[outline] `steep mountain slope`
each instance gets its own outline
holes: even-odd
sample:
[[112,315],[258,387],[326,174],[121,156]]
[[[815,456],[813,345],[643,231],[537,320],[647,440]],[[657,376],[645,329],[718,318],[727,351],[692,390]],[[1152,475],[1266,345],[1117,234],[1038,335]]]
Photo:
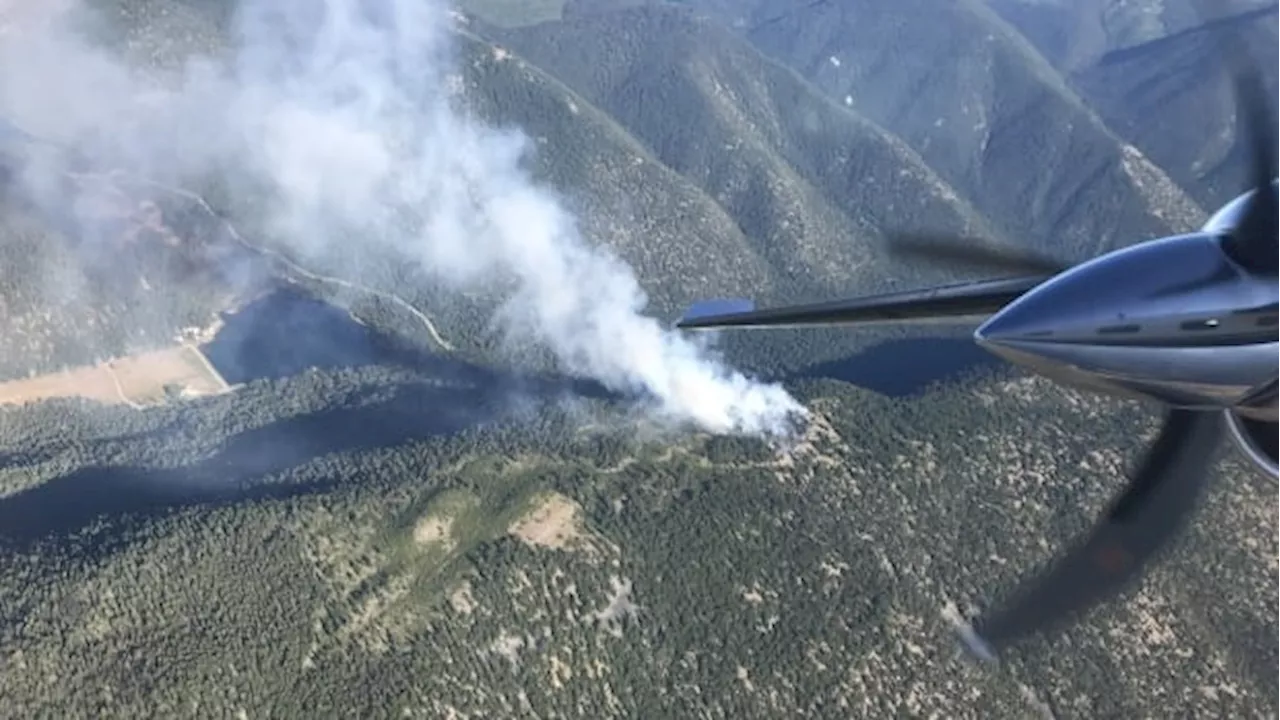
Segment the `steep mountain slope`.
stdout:
[[1059,2],[1035,0],[986,0],[992,9],[1021,32],[1054,67],[1068,71],[1091,62],[1110,50],[1141,42],[1164,33],[1163,11],[1167,3],[1121,3],[1110,0],[1079,0],[1072,2]]
[[1016,240],[1080,257],[1146,237],[1195,225],[1203,214],[1161,171],[1110,133],[1025,39],[979,2],[938,3],[927,0],[898,3],[867,2],[794,4],[768,0],[741,5],[708,1],[695,3],[722,17],[737,18],[758,48],[794,68],[828,93],[907,141],[944,180],[966,191],[965,196],[997,228]]
[[1051,64],[1068,74],[1089,68],[1105,53],[1137,46],[1188,30],[1209,21],[1273,4],[1264,0],[1092,0],[986,0],[988,5],[1023,34]]
[[790,71],[769,61],[733,34],[683,8],[651,5],[593,14],[557,23],[546,23],[498,35],[522,55],[573,87],[623,124],[669,166],[689,178],[727,209],[770,266],[795,275],[795,287],[828,294],[853,286],[869,290],[883,285],[885,267],[875,251],[881,229],[934,227],[958,232],[993,234],[978,215],[896,138],[828,99]]
[[[695,185],[661,162],[619,122],[550,74],[475,36],[467,33],[458,37],[466,79],[465,102],[482,117],[495,125],[519,127],[536,141],[537,149],[533,158],[536,177],[557,190],[577,214],[589,241],[612,248],[636,270],[636,274],[651,298],[656,312],[675,313],[692,296],[702,292],[731,293],[743,286],[769,287],[791,279],[756,248],[736,220]],[[706,267],[717,267],[717,273],[706,274]]]
[[1274,4],[1262,10],[1235,17],[1239,19],[1212,24],[1200,31],[1177,33],[1125,49],[1112,62],[1081,68],[1071,79],[1117,134],[1128,139],[1162,167],[1206,207],[1215,207],[1233,198],[1246,187],[1249,162],[1246,145],[1238,133],[1236,108],[1239,101],[1227,73],[1234,67],[1228,53],[1238,53],[1258,75],[1266,92],[1261,99],[1267,103],[1274,119],[1277,87],[1277,24]]

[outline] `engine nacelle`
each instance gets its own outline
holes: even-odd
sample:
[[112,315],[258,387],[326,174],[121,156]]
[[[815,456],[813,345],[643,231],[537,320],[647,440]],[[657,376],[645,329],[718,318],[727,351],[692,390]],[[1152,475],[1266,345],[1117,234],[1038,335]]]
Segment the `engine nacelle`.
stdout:
[[1225,417],[1233,443],[1251,462],[1255,466],[1274,480],[1280,479],[1277,462],[1278,426],[1276,420],[1266,420],[1245,416],[1234,410],[1225,410]]

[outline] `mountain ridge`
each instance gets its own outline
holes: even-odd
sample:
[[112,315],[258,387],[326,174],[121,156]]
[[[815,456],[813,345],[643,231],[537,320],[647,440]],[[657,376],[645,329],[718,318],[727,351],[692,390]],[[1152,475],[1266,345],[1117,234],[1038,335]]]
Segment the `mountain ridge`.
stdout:
[[[695,177],[706,193],[720,195],[755,164],[774,169],[820,195],[811,214],[820,218],[844,215],[848,218],[826,231],[870,247],[845,259],[845,265],[859,265],[868,249],[880,247],[876,234],[902,221],[902,217],[962,233],[993,234],[978,214],[904,143],[871,122],[826,99],[807,98],[813,88],[789,68],[774,63],[684,8],[648,5],[592,15],[571,21],[496,32],[495,36],[570,84],[619,119],[666,163]],[[776,265],[805,254],[804,246],[780,239],[780,229],[766,221],[765,229],[754,232]],[[862,181],[858,168],[902,167],[896,182],[910,181],[914,187],[894,187],[886,174],[864,179],[880,195],[861,202],[851,188]],[[671,137],[660,120],[671,107],[689,107],[686,97],[707,97],[707,110],[672,121],[671,126],[685,129]],[[734,160],[716,156],[738,154],[744,141],[764,157],[744,160],[747,169],[734,170]],[[758,202],[751,197],[727,200],[732,215],[749,218]],[[897,208],[900,197],[925,199],[942,207]],[[838,274],[819,285],[830,286],[858,278]],[[581,63],[582,54],[606,57],[605,62]],[[838,134],[848,142],[829,142],[825,134]],[[648,77],[653,73],[663,78],[660,89]],[[811,148],[838,148],[832,155]],[[758,83],[743,79],[759,76],[770,78]],[[804,115],[799,122],[787,116],[792,112]]]
[[[976,4],[947,5],[939,10],[956,21],[925,25],[906,22],[907,13],[864,3],[854,7],[816,6],[805,26],[823,34],[817,40],[778,20],[759,30],[753,40],[768,53],[805,70],[828,94],[851,98],[868,116],[902,136],[945,178],[969,190],[972,201],[1010,238],[1072,256],[1086,256],[1143,238],[1179,230],[1148,212],[1131,209],[1145,194],[1122,171],[1123,152],[1117,139],[1087,110],[1021,37]],[[1169,204],[1164,213],[1193,224],[1203,212],[1163,178],[1158,192],[1145,198]],[[909,63],[897,62],[893,47],[923,48],[924,54]],[[1024,178],[1019,170],[1029,159],[1040,170]],[[826,60],[837,56],[840,66]]]

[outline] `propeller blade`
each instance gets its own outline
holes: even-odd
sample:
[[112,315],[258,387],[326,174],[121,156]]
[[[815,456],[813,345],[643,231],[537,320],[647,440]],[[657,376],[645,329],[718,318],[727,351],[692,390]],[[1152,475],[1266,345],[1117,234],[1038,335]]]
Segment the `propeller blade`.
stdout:
[[982,271],[1007,272],[1022,274],[1055,275],[1071,267],[1072,263],[1037,252],[1019,248],[996,246],[986,240],[970,237],[939,235],[924,233],[893,232],[887,235],[888,242],[887,249],[890,254],[916,258],[927,261],[943,261],[950,267],[963,266]]
[[1234,260],[1252,272],[1276,275],[1280,262],[1280,205],[1274,180],[1277,170],[1277,152],[1274,137],[1276,122],[1265,83],[1255,60],[1247,55],[1248,44],[1240,28],[1275,13],[1276,5],[1270,5],[1229,16],[1213,18],[1207,0],[1197,0],[1191,4],[1201,22],[1192,32],[1207,33],[1223,58],[1223,69],[1228,75],[1236,108],[1236,143],[1247,155],[1249,163],[1248,190],[1252,190],[1236,226],[1225,240],[1224,248]]
[[1254,191],[1248,198],[1239,223],[1231,232],[1228,249],[1234,259],[1253,272],[1277,274],[1280,256],[1280,204],[1277,200],[1277,188],[1273,181],[1276,176],[1276,147],[1272,136],[1276,123],[1270,110],[1262,80],[1256,71],[1241,68],[1234,72],[1233,85],[1237,108],[1237,142],[1244,143],[1250,158],[1249,189]]
[[961,634],[969,651],[982,659],[993,660],[1000,649],[1025,636],[1054,628],[1125,590],[1130,583],[1139,579],[1149,561],[1179,533],[1191,518],[1211,475],[1211,464],[1224,427],[1220,413],[1176,409],[1169,412],[1157,440],[1149,447],[1135,476],[1087,536],[1035,578],[1024,584],[1005,606],[983,616]]

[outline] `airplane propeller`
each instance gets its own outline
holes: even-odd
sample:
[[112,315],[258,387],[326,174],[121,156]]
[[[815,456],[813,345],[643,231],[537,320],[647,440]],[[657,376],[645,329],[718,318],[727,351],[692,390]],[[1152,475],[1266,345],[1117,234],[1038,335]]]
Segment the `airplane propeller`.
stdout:
[[[1211,467],[1226,427],[1221,413],[1169,407],[1159,433],[1092,530],[993,609],[986,612],[959,633],[966,647],[977,657],[993,661],[1000,650],[1022,637],[1049,630],[1113,597],[1142,576],[1144,568],[1185,528],[1211,477]],[[1000,246],[981,239],[912,232],[889,233],[888,254],[1006,274],[1000,278],[901,292],[777,308],[756,309],[748,300],[696,302],[676,325],[681,328],[765,328],[971,318],[1000,312],[1014,301],[1077,263],[1036,252]],[[1276,126],[1260,77],[1229,52],[1231,85],[1236,99],[1237,143],[1251,158],[1248,188],[1234,228],[1215,238],[1240,270],[1274,282],[1280,245],[1277,227],[1276,149],[1272,137]],[[1213,31],[1258,16],[1254,11],[1203,24],[1185,35]],[[1117,51],[1099,61],[1107,64],[1128,51]],[[1237,50],[1239,42],[1225,42],[1227,51]]]
[[972,622],[972,631],[961,635],[969,651],[982,660],[994,662],[998,650],[1025,636],[1048,630],[1124,591],[1134,581],[1140,578],[1150,561],[1186,527],[1212,475],[1210,467],[1223,432],[1223,421],[1218,413],[1173,409],[1167,413],[1162,427],[1127,486],[1116,496],[1091,531],[1037,576],[1022,584],[1005,604]]
[[[960,635],[968,650],[979,659],[994,661],[999,650],[1019,638],[1049,630],[1119,594],[1142,575],[1147,563],[1184,530],[1211,477],[1211,465],[1225,428],[1220,413],[1172,409],[1126,486],[1121,490],[1089,533],[1035,576],[1024,582],[1000,605],[980,616]],[[1237,52],[1227,53],[1237,111],[1237,140],[1251,156],[1248,195],[1238,223],[1223,239],[1224,250],[1240,266],[1259,275],[1276,277],[1280,247],[1276,177],[1275,120],[1268,107],[1264,86],[1257,72],[1245,66]],[[955,261],[992,270],[1055,274],[1071,264],[1029,251],[993,248],[973,239],[901,233],[890,236],[890,252],[937,261]],[[1204,25],[1195,32],[1205,32],[1236,17]],[[1229,51],[1238,51],[1240,43],[1223,42]],[[1113,61],[1105,55],[1101,63]]]
[[888,234],[887,250],[890,255],[916,258],[927,262],[946,261],[951,269],[966,266],[977,269],[1014,272],[1030,275],[1055,275],[1071,267],[1075,263],[1027,249],[997,246],[981,239],[913,232],[897,232]]
[[1239,53],[1240,43],[1231,43],[1226,46],[1228,60],[1236,67],[1232,77],[1234,94],[1237,99],[1237,142],[1247,141],[1246,151],[1250,157],[1250,186],[1254,191],[1249,197],[1240,221],[1226,240],[1226,250],[1241,265],[1255,272],[1276,275],[1280,250],[1280,205],[1277,201],[1277,188],[1274,181],[1277,171],[1277,154],[1272,132],[1276,126],[1275,119],[1269,111],[1264,85],[1257,70],[1248,66]]

